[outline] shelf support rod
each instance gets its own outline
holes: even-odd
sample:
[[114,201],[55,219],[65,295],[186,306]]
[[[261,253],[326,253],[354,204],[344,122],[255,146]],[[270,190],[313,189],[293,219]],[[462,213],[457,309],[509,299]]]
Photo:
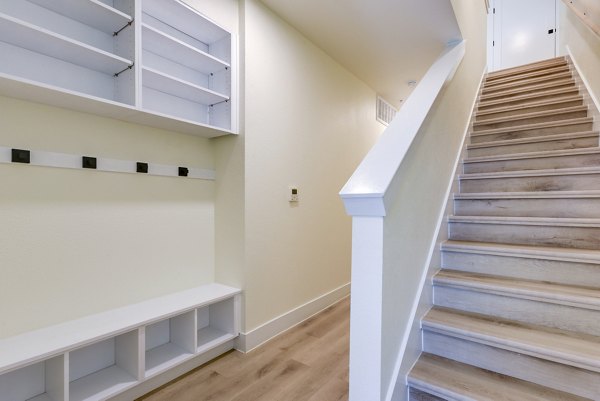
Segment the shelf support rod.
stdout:
[[122,31],[133,24],[135,20],[133,18],[132,20],[127,23],[127,24],[117,31],[116,30],[113,34],[113,36],[118,36],[121,31]]

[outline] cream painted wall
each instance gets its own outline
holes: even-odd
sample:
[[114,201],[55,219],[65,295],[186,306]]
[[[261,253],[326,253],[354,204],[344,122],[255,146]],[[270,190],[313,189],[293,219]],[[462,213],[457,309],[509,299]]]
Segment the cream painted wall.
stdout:
[[[384,128],[375,121],[375,93],[368,87],[256,0],[246,0],[243,12],[245,59],[244,117],[245,125],[245,291],[246,331],[250,331],[270,320],[349,282],[350,267],[351,222],[345,213],[337,193]],[[294,205],[287,202],[288,185],[295,185],[299,187],[300,202]]]
[[[0,219],[2,226],[0,233],[0,338],[160,295],[214,281],[214,182],[14,165],[0,165]],[[5,146],[79,154],[88,154],[118,159],[147,161],[212,169],[215,165],[209,140],[9,98],[0,98],[0,143]]]
[[[466,41],[466,54],[454,77],[441,92],[437,99],[398,171],[393,184],[394,201],[384,221],[384,267],[383,288],[384,294],[383,317],[383,350],[382,371],[384,375],[383,385],[389,383],[394,374],[399,372],[397,385],[394,394],[393,400],[406,400],[405,377],[420,350],[420,342],[409,343],[402,366],[398,359],[403,332],[399,334],[399,315],[408,319],[420,286],[421,279],[428,269],[429,251],[437,236],[438,223],[445,208],[448,190],[453,178],[455,165],[469,124],[473,105],[486,65],[486,14],[485,3],[468,0],[452,0],[452,5],[463,37]],[[382,388],[382,393],[392,397],[387,388]],[[416,345],[419,349],[410,349],[411,344]]]
[[577,17],[574,12],[561,1],[559,1],[559,17],[560,23],[559,48],[561,55],[566,55],[570,53],[580,69],[580,73],[586,80],[590,86],[589,88],[596,100],[600,102],[600,38]]

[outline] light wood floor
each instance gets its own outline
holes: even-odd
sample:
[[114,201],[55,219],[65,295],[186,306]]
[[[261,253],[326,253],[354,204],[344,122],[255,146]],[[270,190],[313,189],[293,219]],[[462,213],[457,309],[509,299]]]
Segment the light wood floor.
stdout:
[[349,347],[349,298],[342,301],[248,354],[233,351],[196,369],[184,376],[139,399],[139,401],[268,401],[339,401],[348,399]]

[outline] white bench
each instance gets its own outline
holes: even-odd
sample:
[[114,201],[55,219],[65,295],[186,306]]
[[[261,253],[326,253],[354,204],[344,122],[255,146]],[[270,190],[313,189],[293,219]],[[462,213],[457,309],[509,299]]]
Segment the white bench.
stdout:
[[199,355],[207,352],[236,338],[239,334],[240,290],[219,284],[211,284],[203,286],[26,333],[0,341],[0,401],[96,401],[103,400],[135,387],[143,382]]

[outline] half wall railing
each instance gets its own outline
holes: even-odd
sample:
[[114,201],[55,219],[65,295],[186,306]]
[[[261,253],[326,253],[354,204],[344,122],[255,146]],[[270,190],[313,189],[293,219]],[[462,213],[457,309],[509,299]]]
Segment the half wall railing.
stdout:
[[[389,279],[385,270],[386,247],[394,247],[394,242],[386,239],[388,229],[386,224],[392,217],[391,204],[397,201],[399,188],[405,178],[399,170],[445,83],[451,80],[465,54],[465,41],[447,48],[432,65],[391,123],[340,192],[348,214],[352,216],[352,275],[350,357],[350,401],[376,401],[390,399],[395,379],[395,361],[402,357],[415,315],[425,266],[416,263],[409,270],[391,273],[402,283],[399,295],[387,290],[385,281]],[[391,304],[394,313],[389,313]]]

